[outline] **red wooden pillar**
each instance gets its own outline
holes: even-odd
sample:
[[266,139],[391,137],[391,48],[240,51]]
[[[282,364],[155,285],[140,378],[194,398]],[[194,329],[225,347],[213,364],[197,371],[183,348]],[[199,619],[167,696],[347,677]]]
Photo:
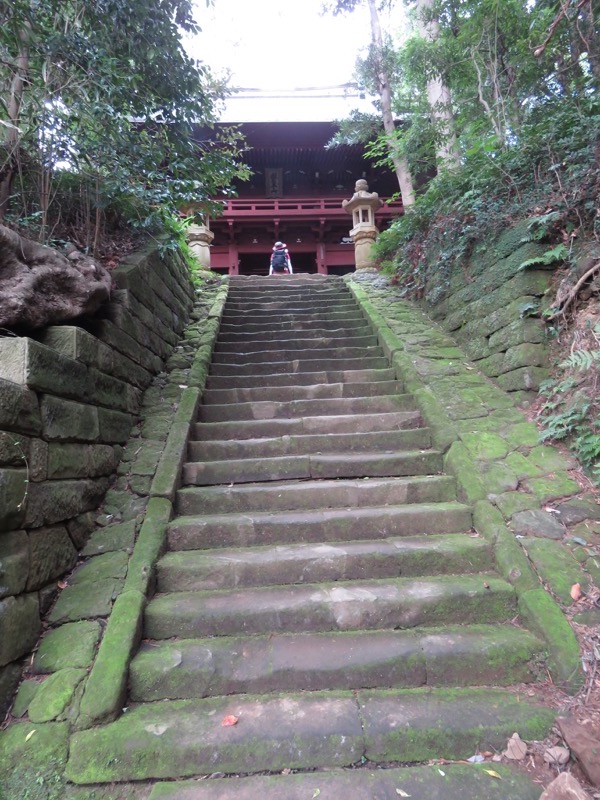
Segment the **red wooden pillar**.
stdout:
[[229,244],[229,275],[239,275],[239,257],[237,245],[233,244]]
[[317,273],[326,275],[328,274],[326,254],[326,249],[324,243],[320,242],[317,246]]

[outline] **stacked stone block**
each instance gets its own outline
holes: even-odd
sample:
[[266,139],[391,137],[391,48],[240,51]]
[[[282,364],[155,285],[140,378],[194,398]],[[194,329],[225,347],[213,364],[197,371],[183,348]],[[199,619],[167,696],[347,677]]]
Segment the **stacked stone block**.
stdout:
[[113,271],[114,289],[111,300],[93,318],[77,321],[81,324],[55,326],[24,336],[10,335],[0,339],[0,712],[20,679],[21,659],[34,648],[41,630],[41,619],[56,597],[58,579],[73,567],[94,523],[94,511],[100,506],[120,462],[131,428],[136,422],[144,391],[172,353],[192,310],[195,295],[184,260],[174,251],[161,258],[155,246],[130,257]]
[[523,222],[508,230],[495,241],[482,244],[462,268],[455,268],[449,277],[442,271],[431,270],[425,293],[426,310],[457,340],[480,370],[506,391],[519,393],[536,392],[548,371],[548,353],[544,323],[539,316],[543,296],[549,288],[552,271],[534,267],[521,268],[523,263],[540,256],[548,247],[542,243],[528,241],[527,224]]

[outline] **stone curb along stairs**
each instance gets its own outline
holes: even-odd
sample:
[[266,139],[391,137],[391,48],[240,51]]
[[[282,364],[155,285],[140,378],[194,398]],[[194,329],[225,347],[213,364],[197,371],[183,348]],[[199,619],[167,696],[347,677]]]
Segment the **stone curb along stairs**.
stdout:
[[[516,729],[524,739],[544,738],[553,721],[554,711],[528,701],[514,686],[535,680],[535,664],[549,651],[551,671],[564,684],[574,681],[572,652],[565,667],[565,628],[571,631],[555,602],[528,581],[527,567],[501,538],[501,523],[481,498],[469,498],[462,482],[442,473],[443,453],[450,446],[440,409],[403,360],[393,334],[354,286],[362,310],[340,279],[292,276],[273,279],[232,279],[212,357],[210,340],[200,349],[194,387],[185,390],[153,483],[146,519],[135,546],[123,594],[118,599],[85,690],[76,732],[71,738],[67,777],[77,784],[157,780],[150,798],[338,797],[349,789],[344,767],[463,759],[482,749],[500,749]],[[500,767],[504,795],[499,795],[493,780],[475,765],[437,770],[427,767],[352,772],[357,796],[397,797],[400,784],[431,798],[539,797],[539,788]],[[265,776],[192,782],[181,779],[213,774]],[[122,715],[128,664],[141,635],[145,640],[130,664],[128,711]],[[529,630],[513,624],[518,612]]]

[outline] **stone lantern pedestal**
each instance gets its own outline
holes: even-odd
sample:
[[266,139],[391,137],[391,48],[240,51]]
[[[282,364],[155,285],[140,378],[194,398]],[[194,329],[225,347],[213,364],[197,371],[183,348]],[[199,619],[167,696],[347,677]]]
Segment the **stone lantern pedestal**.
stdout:
[[214,235],[207,226],[192,224],[187,230],[187,240],[191,250],[201,266],[206,269],[210,269],[210,245],[214,239]]
[[356,270],[376,270],[376,265],[372,256],[372,248],[378,234],[378,230],[375,224],[375,212],[384,204],[377,193],[368,191],[368,183],[363,179],[358,179],[355,185],[355,192],[351,199],[342,201],[342,207],[353,217],[353,228],[349,231],[355,246],[355,264]]

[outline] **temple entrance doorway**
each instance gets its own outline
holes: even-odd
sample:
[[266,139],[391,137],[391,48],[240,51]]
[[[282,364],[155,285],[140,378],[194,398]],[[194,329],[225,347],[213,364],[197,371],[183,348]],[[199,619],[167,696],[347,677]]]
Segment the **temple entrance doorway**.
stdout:
[[[239,274],[247,276],[254,275],[265,276],[269,274],[269,266],[271,250],[261,253],[239,253]],[[295,253],[290,249],[290,255],[294,273],[317,273],[316,251],[309,252]]]

